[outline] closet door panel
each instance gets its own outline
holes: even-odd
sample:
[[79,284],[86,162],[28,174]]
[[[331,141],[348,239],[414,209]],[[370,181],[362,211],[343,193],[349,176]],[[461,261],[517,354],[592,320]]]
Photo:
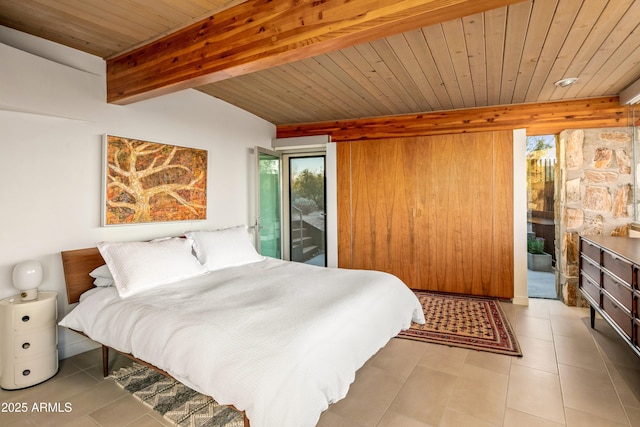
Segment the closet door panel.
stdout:
[[351,144],[348,142],[338,142],[336,146],[336,151],[337,195],[337,208],[338,248],[338,267],[351,268],[351,205],[350,201],[351,197]]
[[416,279],[416,267],[414,247],[415,181],[414,161],[415,157],[415,142],[403,139],[387,139],[376,141],[351,142],[351,268],[357,268],[382,270],[398,276],[410,287],[414,286]]
[[417,248],[421,288],[446,292],[465,293],[475,293],[474,288],[482,287],[482,283],[491,283],[492,202],[492,161],[491,144],[487,145],[487,134],[470,134],[427,137],[419,138],[417,160],[417,201],[419,210]]
[[513,170],[512,131],[357,141],[338,144],[338,221],[339,267],[380,270],[398,275],[410,288],[509,298],[513,297]]
[[514,298],[514,223],[513,206],[514,202],[513,195],[514,191],[513,180],[513,131],[508,131],[494,132],[494,161],[494,176],[493,181],[494,201],[493,210],[494,214],[493,241],[493,264],[492,268],[493,278],[490,290],[483,294],[506,298]]

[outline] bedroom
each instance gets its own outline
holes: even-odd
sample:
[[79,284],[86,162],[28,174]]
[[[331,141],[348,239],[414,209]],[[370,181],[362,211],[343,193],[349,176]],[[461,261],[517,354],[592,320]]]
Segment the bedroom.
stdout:
[[[46,272],[43,287],[64,294],[61,265],[58,257],[59,251],[92,245],[97,241],[146,239],[185,232],[185,224],[166,224],[148,227],[102,228],[99,223],[101,151],[99,138],[106,132],[165,142],[178,142],[210,150],[211,174],[210,219],[196,227],[214,228],[250,222],[249,171],[248,150],[255,145],[269,147],[277,132],[274,125],[251,114],[195,91],[185,91],[133,104],[126,107],[104,104],[104,63],[98,58],[2,28],[2,62],[2,83],[2,162],[1,175],[3,200],[7,201],[2,212],[2,271],[5,282],[1,297],[12,295],[16,291],[10,286],[11,268],[20,260],[36,258],[42,261]],[[62,331],[60,341],[61,357],[71,356],[89,348],[86,341]]]

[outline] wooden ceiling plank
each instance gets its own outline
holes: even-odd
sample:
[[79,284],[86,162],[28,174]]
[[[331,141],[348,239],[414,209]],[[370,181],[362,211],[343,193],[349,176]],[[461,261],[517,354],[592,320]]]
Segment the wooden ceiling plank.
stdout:
[[503,68],[500,92],[500,104],[508,104],[512,102],[518,73],[519,66],[522,58],[532,5],[531,1],[508,6],[507,24],[504,53],[503,62]]
[[[611,30],[611,22],[617,22],[620,18],[610,21],[609,25],[598,25],[599,19],[610,13],[605,10],[606,3],[595,0],[584,0],[579,12],[557,57],[541,90],[536,96],[546,100],[552,100],[563,97],[571,88],[558,88],[553,84],[558,80],[569,77],[577,77],[581,74],[574,74],[571,65],[581,61],[580,57],[583,50],[594,52]],[[620,2],[616,2],[619,6],[629,0],[624,0]],[[582,67],[587,63],[583,62]],[[607,27],[603,32],[603,27]]]
[[386,82],[372,69],[371,65],[365,62],[359,52],[353,47],[349,47],[338,51],[325,54],[330,58],[354,80],[368,95],[366,99],[376,103],[381,111],[385,111],[384,115],[393,114],[394,110],[395,100],[389,97],[395,95],[390,89]]
[[620,44],[616,50],[611,56],[609,61],[605,62],[599,70],[594,75],[592,79],[594,83],[589,91],[582,91],[585,93],[606,93],[614,96],[627,86],[624,82],[620,83],[620,79],[627,74],[630,70],[638,67],[640,63],[640,25],[638,25],[635,30],[631,32],[629,36],[624,42]]
[[[294,63],[276,67],[288,75],[290,80],[295,80],[302,93],[308,98],[308,102],[316,104],[319,110],[323,112],[322,116],[333,117],[338,117],[343,114],[346,117],[353,117],[353,111],[352,106],[342,101],[341,97],[335,91],[319,86],[313,76],[308,73],[302,72],[296,67]],[[291,120],[287,120],[279,123],[291,123]]]
[[435,100],[430,100],[435,109],[452,109],[453,105],[444,85],[444,83],[424,36],[422,29],[418,29],[413,31],[405,32],[404,36],[412,51],[428,83],[433,90],[435,96]]
[[[608,2],[605,8],[599,16],[596,21],[584,42],[566,71],[566,76],[575,76],[580,77],[584,69],[587,65],[590,59],[602,45],[613,29],[620,21],[622,17],[631,6],[634,0],[621,0],[614,2]],[[565,96],[573,96],[578,93],[580,87],[571,87],[565,91]],[[585,84],[581,80],[580,85]]]
[[[392,48],[388,38],[372,41],[370,44],[384,65],[390,76],[389,83],[393,90],[402,100],[408,111],[416,111],[431,110],[431,106],[422,94],[407,69],[406,66],[413,56],[412,52],[407,47],[405,43],[398,46],[400,50]],[[403,41],[404,39],[400,34],[399,36]]]
[[534,74],[536,64],[541,53],[547,33],[551,25],[555,10],[556,10],[557,0],[547,0],[549,1],[534,2],[528,25],[528,29],[522,55],[521,62],[518,68],[518,74],[512,99],[514,103],[524,103],[531,79]]
[[[195,89],[201,92],[229,103],[228,99],[233,99],[233,105],[255,115],[255,111],[260,109],[261,102],[258,102],[250,96],[246,95],[242,89],[242,83],[234,82],[231,83],[231,79],[215,85],[204,85]],[[265,120],[271,120],[274,118],[264,114],[264,111],[260,110],[261,111],[260,115],[256,114],[257,116],[262,118]]]
[[506,30],[507,8],[506,7],[495,10],[484,12],[484,25],[486,29],[485,38],[486,65],[487,87],[487,97],[489,105],[496,105],[500,103],[500,91],[502,78]]
[[311,69],[306,64],[301,61],[281,66],[291,70],[299,75],[302,82],[306,84],[311,97],[319,99],[324,103],[328,103],[332,108],[346,113],[352,115],[354,110],[353,105],[345,100],[337,91],[331,90],[326,90],[326,85],[318,84],[318,80]]
[[312,121],[313,117],[317,117],[317,112],[315,104],[304,98],[304,94],[294,90],[291,86],[284,95],[281,91],[274,91],[273,88],[276,88],[281,80],[273,77],[273,70],[267,70],[263,73],[255,73],[250,76],[254,78],[255,83],[250,86],[254,88],[260,88],[260,92],[267,95],[266,100],[269,100],[269,108],[272,113],[290,117],[299,122],[303,120],[306,121]]
[[[407,111],[407,105],[400,93],[395,90],[395,86],[397,86],[393,80],[394,76],[383,61],[371,43],[366,43],[348,49],[347,52],[351,61],[354,61],[356,67],[367,70],[366,75],[383,93],[388,103],[393,106],[393,111]],[[350,54],[354,51],[354,55]]]
[[[296,120],[310,120],[309,115],[305,114],[298,109],[291,109],[292,105],[281,98],[278,93],[274,94],[259,88],[264,86],[264,82],[257,80],[258,74],[253,74],[246,76],[240,76],[238,81],[233,82],[229,81],[220,82],[220,85],[209,85],[203,86],[203,90],[210,94],[216,94],[223,99],[233,99],[234,103],[247,111],[252,112],[256,111],[260,114],[253,113],[267,120],[282,120],[282,116],[287,117],[295,117]],[[265,110],[268,114],[264,115]]]
[[372,111],[376,111],[376,115],[383,115],[389,109],[382,103],[368,101],[365,91],[362,90],[362,86],[349,74],[341,67],[337,65],[335,61],[328,55],[320,55],[313,58],[323,70],[322,76],[331,84],[331,87],[336,87],[340,90],[346,88],[349,93],[349,98],[354,100],[356,104],[365,106]]
[[464,108],[464,103],[458,82],[457,82],[451,58],[445,41],[442,25],[440,24],[422,28],[425,40],[434,59],[439,75],[448,94],[454,109],[460,108]]
[[[392,49],[401,59],[400,63],[406,70],[407,75],[412,81],[418,96],[416,101],[422,111],[430,111],[436,109],[439,104],[435,93],[418,60],[415,52],[410,45],[405,34],[388,36],[386,39]],[[428,48],[423,43],[423,49]]]
[[[347,46],[474,13],[513,3],[518,0],[361,0],[294,3],[284,9],[276,7],[272,2],[249,0],[150,44],[107,61],[107,96],[109,102],[122,104],[263,69],[335,50]],[[237,16],[262,16],[267,14],[267,22],[258,23],[245,21],[238,25]],[[227,42],[224,52],[219,49],[223,40]],[[131,70],[135,71],[135,77],[131,78]]]
[[469,61],[469,54],[464,33],[464,29],[462,19],[446,21],[442,26],[447,48],[450,52],[451,60],[456,80],[462,96],[463,104],[464,108],[469,108],[476,105],[475,95],[474,93]]
[[170,15],[174,16],[179,22],[183,22],[188,21],[191,17],[196,16],[200,16],[208,10],[200,8],[198,4],[191,1],[186,1],[188,2],[177,0],[178,1],[170,0],[154,0],[159,1],[170,11]]
[[[581,2],[573,0],[560,0],[542,50],[540,58],[536,64],[535,74],[530,83],[527,98],[528,101],[532,99],[549,101],[549,97],[542,97],[542,91],[550,95],[555,87],[554,82],[565,77],[571,77],[566,75],[566,71],[561,68],[556,69],[553,74],[558,76],[555,80],[552,76],[552,71],[554,66],[557,62],[563,46],[566,43],[572,27],[580,11]],[[560,66],[562,62],[557,63]]]
[[[580,85],[573,85],[576,87],[570,87],[566,95],[580,96],[582,92],[586,93],[594,78],[603,65],[607,63],[618,48],[638,25],[638,16],[640,16],[640,1],[636,0],[625,12],[614,26],[610,27],[610,32],[597,50],[597,55],[592,56],[580,74]],[[622,54],[627,56],[628,51]]]
[[[353,110],[349,111],[338,107],[335,94],[330,90],[315,88],[315,84],[314,80],[296,70],[288,65],[284,65],[258,74],[274,75],[273,82],[276,84],[284,82],[290,87],[290,96],[283,99],[289,104],[289,109],[301,110],[315,117],[321,116],[328,117],[348,117],[347,112],[353,115]],[[291,123],[291,119],[285,120],[275,123]],[[274,94],[278,95],[280,91],[274,86]]]
[[383,106],[378,107],[364,99],[361,93],[358,93],[357,88],[352,79],[338,69],[334,62],[325,55],[321,55],[311,58],[302,60],[311,69],[314,74],[315,78],[320,77],[322,82],[326,82],[326,88],[337,91],[341,96],[341,98],[346,98],[348,103],[352,106],[353,110],[367,111],[373,115],[380,115],[384,108]]
[[[636,59],[640,57],[640,46],[638,46],[625,60],[619,67],[627,71],[618,77],[611,78],[613,82],[609,88],[603,90],[610,93],[618,94],[623,90],[627,88],[630,84],[629,82],[634,82],[640,78],[640,62]],[[615,76],[619,76],[617,72]],[[639,124],[635,125],[639,127]]]
[[473,94],[477,106],[488,106],[487,84],[486,63],[485,39],[484,14],[477,14],[462,18],[463,27],[465,36],[465,42],[467,47],[469,58],[469,64]]
[[107,33],[96,32],[94,26],[76,20],[73,15],[62,12],[57,8],[31,1],[20,5],[20,14],[26,14],[30,17],[23,23],[12,23],[0,15],[0,24],[5,25],[27,32],[37,31],[43,38],[94,54],[99,54],[105,45],[109,49],[116,50],[123,49],[123,40],[117,35],[111,36]]
[[[72,20],[82,22],[83,27],[99,29],[105,37],[112,37],[112,33],[116,32],[120,38],[127,39],[149,38],[151,34],[155,34],[159,28],[149,28],[145,26],[148,20],[143,19],[138,23],[131,20],[131,11],[126,9],[126,3],[88,2],[80,2],[73,0],[57,0],[53,2],[55,9],[59,12],[75,19]],[[49,0],[31,0],[37,3],[43,2],[49,4]],[[65,18],[64,22],[70,21]],[[103,30],[108,28],[109,32]]]

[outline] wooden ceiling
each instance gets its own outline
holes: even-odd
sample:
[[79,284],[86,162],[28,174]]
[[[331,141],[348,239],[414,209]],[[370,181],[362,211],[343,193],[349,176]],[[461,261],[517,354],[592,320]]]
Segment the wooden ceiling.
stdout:
[[[197,87],[201,91],[244,109],[277,125],[319,122],[503,105],[592,98],[615,95],[640,77],[640,0],[528,0],[451,20],[352,45],[318,55]],[[108,59],[115,58],[213,15],[232,11],[245,1],[212,0],[0,0],[0,24]],[[554,82],[567,77],[578,77],[577,83],[565,88],[555,87]]]

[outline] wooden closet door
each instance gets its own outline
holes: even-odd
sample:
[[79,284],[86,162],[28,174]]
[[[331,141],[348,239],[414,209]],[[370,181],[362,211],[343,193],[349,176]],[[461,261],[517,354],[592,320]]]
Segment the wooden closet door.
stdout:
[[419,138],[417,152],[417,180],[418,210],[422,213],[417,220],[418,235],[416,248],[419,273],[419,288],[447,292],[482,295],[487,295],[490,290],[493,261],[493,180],[492,143],[487,134],[448,135]]
[[486,294],[509,299],[514,297],[514,188],[513,173],[514,169],[513,156],[513,131],[494,131],[493,136],[494,149],[493,154],[494,171],[493,182],[493,210],[494,214],[493,243],[493,258],[491,292]]
[[396,275],[411,287],[417,282],[417,273],[416,254],[414,250],[415,224],[415,146],[414,142],[403,139],[387,139],[376,141],[351,142],[351,186],[350,190],[351,198],[351,237],[351,268],[382,270]]
[[512,131],[349,142],[338,144],[338,234],[339,266],[386,271],[398,275],[410,288],[508,298],[513,298],[513,168]]

